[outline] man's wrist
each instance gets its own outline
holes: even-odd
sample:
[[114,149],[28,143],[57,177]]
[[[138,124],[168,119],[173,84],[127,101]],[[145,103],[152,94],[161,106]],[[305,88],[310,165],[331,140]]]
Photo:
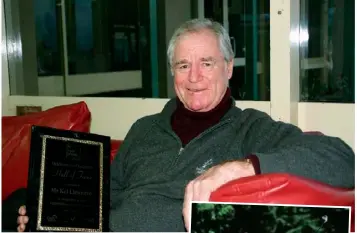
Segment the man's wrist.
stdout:
[[259,158],[257,156],[252,154],[252,155],[247,156],[246,159],[249,164],[250,164],[253,169],[255,175],[261,174],[260,165]]

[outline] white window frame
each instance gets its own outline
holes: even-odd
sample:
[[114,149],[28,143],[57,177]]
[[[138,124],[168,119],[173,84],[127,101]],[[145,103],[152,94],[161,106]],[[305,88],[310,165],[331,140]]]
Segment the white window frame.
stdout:
[[298,125],[298,111],[300,78],[299,53],[299,46],[300,40],[299,25],[300,5],[299,0],[284,0],[282,1],[270,1],[270,53],[271,73],[270,77],[271,99],[270,103],[271,115],[274,119],[287,122]]

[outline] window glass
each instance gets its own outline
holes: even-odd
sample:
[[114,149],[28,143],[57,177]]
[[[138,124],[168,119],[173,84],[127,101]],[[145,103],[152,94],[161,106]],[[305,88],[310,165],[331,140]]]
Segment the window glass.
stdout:
[[230,85],[233,97],[237,100],[243,100],[266,101],[270,101],[270,9],[270,1],[244,0],[225,1],[221,0],[205,0],[205,17],[213,19],[223,24],[229,32],[235,56],[234,59],[234,68],[233,75],[230,81]]
[[301,32],[304,33],[306,40],[302,42],[300,50],[300,76],[301,80],[300,91],[300,101],[307,102],[331,102],[354,103],[354,79],[355,75],[354,68],[355,59],[354,55],[355,39],[354,0],[300,0],[301,18]]

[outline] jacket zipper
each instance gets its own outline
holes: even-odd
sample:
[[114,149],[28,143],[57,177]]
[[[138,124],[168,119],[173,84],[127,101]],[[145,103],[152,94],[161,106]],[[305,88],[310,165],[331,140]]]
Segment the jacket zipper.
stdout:
[[178,153],[178,155],[180,155],[184,149],[185,148],[181,147]]
[[[206,131],[205,131],[200,135],[189,142],[183,149],[182,144],[176,157],[171,165],[172,166],[176,164],[181,154],[185,151],[186,151],[188,146],[192,144],[196,141],[200,139],[204,136],[213,131],[227,124],[232,120],[230,119],[226,119],[228,120],[223,121],[219,124],[211,128]],[[180,140],[176,135],[176,137],[180,142]]]

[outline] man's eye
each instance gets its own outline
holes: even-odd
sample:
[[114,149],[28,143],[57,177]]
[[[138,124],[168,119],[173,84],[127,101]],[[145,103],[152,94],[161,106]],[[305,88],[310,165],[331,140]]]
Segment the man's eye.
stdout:
[[212,66],[212,63],[210,62],[207,62],[203,63],[204,68],[205,67],[209,67]]
[[178,68],[181,69],[187,69],[188,67],[188,65],[182,65]]

